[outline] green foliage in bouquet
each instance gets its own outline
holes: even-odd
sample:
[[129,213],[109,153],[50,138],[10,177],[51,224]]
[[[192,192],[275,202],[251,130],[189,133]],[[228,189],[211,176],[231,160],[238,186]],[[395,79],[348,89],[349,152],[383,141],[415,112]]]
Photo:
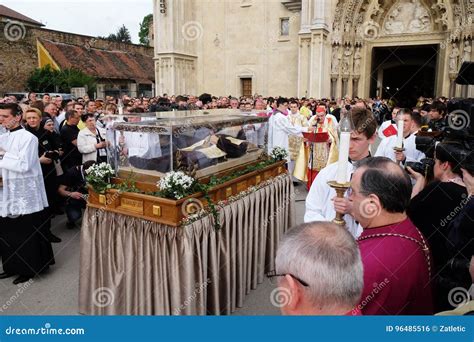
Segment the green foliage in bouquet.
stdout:
[[112,189],[113,187],[111,183],[111,179],[114,175],[114,171],[110,165],[106,163],[102,163],[98,164],[95,164],[86,170],[86,180],[88,184],[92,187],[94,191],[103,195],[108,189]]

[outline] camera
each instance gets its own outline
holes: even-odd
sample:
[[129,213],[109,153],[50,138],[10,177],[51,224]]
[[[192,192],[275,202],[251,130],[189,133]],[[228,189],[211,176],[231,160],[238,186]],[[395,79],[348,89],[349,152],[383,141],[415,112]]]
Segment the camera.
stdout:
[[[434,160],[436,147],[438,143],[443,143],[448,144],[447,151],[455,162],[474,175],[474,157],[470,154],[474,147],[474,99],[454,99],[447,103],[447,112],[449,113],[444,120],[440,120],[439,124],[435,125],[436,130],[432,132],[420,131],[416,137],[416,148],[425,154],[428,159]],[[434,161],[423,166],[434,165]],[[421,169],[422,165],[415,165],[416,168]]]
[[60,157],[59,153],[55,151],[48,151],[45,153],[45,157],[51,159],[55,161],[58,161]]
[[425,158],[418,162],[406,162],[405,164],[405,168],[410,167],[414,171],[423,175],[428,176],[433,172],[434,164],[434,160],[430,158]]

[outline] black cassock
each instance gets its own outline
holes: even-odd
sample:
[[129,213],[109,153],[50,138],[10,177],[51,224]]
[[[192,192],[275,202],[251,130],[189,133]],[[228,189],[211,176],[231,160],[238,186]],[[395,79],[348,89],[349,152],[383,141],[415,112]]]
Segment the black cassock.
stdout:
[[53,251],[50,243],[44,233],[45,225],[45,211],[8,218],[0,217],[0,252],[2,259],[3,271],[9,274],[32,277],[48,269],[49,266],[55,264]]

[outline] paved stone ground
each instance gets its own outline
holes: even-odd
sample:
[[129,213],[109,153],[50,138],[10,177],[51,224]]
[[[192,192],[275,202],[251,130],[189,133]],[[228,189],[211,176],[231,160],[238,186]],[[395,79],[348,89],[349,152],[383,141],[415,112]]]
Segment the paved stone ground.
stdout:
[[[0,280],[0,315],[77,315],[79,266],[79,249],[80,229],[68,230],[65,226],[66,219],[64,215],[53,219],[52,232],[63,240],[60,244],[53,244],[56,263],[48,272],[28,283],[12,285],[13,278]],[[273,286],[266,278],[258,287],[247,296],[243,307],[236,310],[235,315],[274,315],[279,314],[278,308],[271,305],[270,296]],[[306,195],[306,189],[302,184],[295,188],[297,192],[296,202],[297,223],[303,222],[304,202]]]

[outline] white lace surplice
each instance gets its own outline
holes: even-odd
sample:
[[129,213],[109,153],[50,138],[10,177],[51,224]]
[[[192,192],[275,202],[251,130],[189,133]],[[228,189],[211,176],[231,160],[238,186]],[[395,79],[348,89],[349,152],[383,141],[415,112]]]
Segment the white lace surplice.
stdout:
[[0,187],[0,217],[24,215],[41,211],[48,206],[43,177],[38,155],[38,140],[35,136],[23,129],[13,132],[0,135],[0,149],[6,151],[4,157],[0,162],[0,169],[3,180],[3,187]]

